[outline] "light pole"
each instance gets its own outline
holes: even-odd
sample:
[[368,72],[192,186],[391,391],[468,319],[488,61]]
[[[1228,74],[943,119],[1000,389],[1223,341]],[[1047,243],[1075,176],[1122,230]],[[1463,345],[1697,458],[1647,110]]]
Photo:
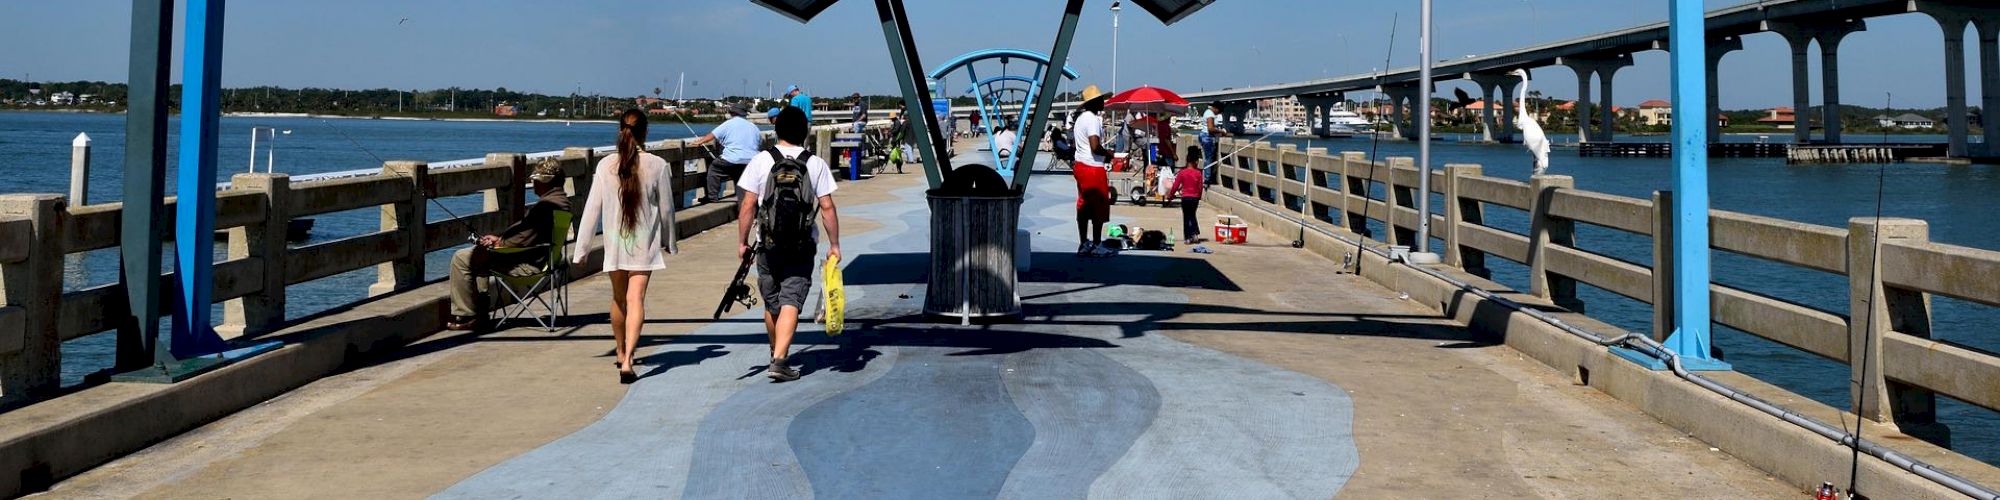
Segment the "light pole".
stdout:
[[1441,262],[1439,255],[1431,251],[1430,234],[1431,211],[1430,198],[1430,175],[1431,169],[1430,154],[1431,132],[1432,69],[1434,62],[1431,55],[1432,47],[1432,0],[1421,0],[1420,19],[1420,69],[1419,98],[1416,117],[1419,137],[1419,167],[1417,199],[1419,215],[1416,251],[1411,254],[1410,262],[1420,264],[1431,264]]
[[1121,1],[1114,0],[1109,9],[1113,15],[1113,28],[1114,32],[1112,48],[1111,77],[1111,87],[1110,92],[1115,95],[1119,90],[1117,83],[1117,59],[1118,49],[1119,13],[1121,10]]

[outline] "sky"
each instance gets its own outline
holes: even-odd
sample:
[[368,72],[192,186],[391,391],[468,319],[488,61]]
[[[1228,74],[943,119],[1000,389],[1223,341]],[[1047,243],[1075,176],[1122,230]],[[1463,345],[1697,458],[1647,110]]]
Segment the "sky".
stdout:
[[[897,89],[872,1],[839,2],[809,24],[801,24],[741,0],[582,0],[563,2],[516,0],[240,0],[227,4],[223,77],[224,87],[258,86],[421,89],[501,87],[552,94],[640,95],[661,87],[670,96],[685,73],[685,96],[763,95],[796,83],[815,95],[894,94]],[[1131,5],[1119,15],[1117,85],[1146,84],[1186,91],[1287,82],[1367,72],[1417,63],[1417,0],[1221,0],[1170,28]],[[0,78],[46,81],[91,80],[124,81],[128,55],[130,2],[122,0],[0,0]],[[1434,51],[1439,59],[1501,51],[1665,20],[1667,0],[1435,0]],[[1942,107],[1944,55],[1940,27],[1926,16],[1907,14],[1867,20],[1870,30],[1852,35],[1840,46],[1842,96],[1850,104],[1880,107],[1892,92],[1896,107]],[[1047,52],[1060,16],[1061,0],[908,0],[921,58],[930,68],[966,51],[1000,46]],[[1764,32],[1745,37],[1745,50],[1729,54],[1721,64],[1722,108],[1741,109],[1791,105],[1789,48],[1780,36]],[[1109,0],[1089,0],[1080,23],[1070,66],[1082,75],[1080,83],[1111,87],[1113,31]],[[1618,72],[1614,96],[1619,106],[1668,97],[1667,54],[1651,50],[1634,55],[1637,65]],[[1535,89],[1557,98],[1574,98],[1576,81],[1569,69],[1554,67],[1535,70]],[[1977,48],[1968,42],[1969,94],[1978,103]],[[1815,102],[1820,88],[1817,49],[1811,62]],[[1708,9],[1744,4],[1752,0],[1707,0]],[[1440,82],[1444,96],[1468,83]]]

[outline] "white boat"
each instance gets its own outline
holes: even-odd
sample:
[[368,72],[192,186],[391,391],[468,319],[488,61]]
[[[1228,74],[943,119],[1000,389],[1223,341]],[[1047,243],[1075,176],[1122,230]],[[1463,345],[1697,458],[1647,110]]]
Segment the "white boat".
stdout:
[[1254,120],[1243,122],[1244,134],[1253,135],[1263,135],[1267,134],[1282,135],[1290,133],[1291,129],[1283,121],[1269,120]]

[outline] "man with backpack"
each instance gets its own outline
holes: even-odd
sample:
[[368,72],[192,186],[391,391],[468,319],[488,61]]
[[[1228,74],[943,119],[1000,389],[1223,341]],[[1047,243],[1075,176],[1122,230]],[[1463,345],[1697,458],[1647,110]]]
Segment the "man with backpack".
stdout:
[[[840,257],[838,216],[832,195],[837,188],[828,163],[802,147],[810,129],[804,111],[788,105],[774,119],[777,144],[756,155],[747,165],[737,187],[743,192],[738,213],[739,259],[755,253],[758,287],[766,310],[764,320],[773,355],[765,373],[775,382],[795,381],[800,375],[788,362],[788,353],[804,304],[809,300],[817,247],[815,216],[825,228],[829,262]],[[751,238],[753,223],[758,237],[753,247]]]

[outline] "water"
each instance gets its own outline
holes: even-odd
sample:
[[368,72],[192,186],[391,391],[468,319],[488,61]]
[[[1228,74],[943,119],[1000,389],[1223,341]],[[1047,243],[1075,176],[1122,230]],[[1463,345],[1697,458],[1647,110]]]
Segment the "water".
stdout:
[[[275,139],[275,171],[297,175],[360,169],[379,169],[382,160],[412,159],[434,162],[483,157],[490,152],[542,152],[573,146],[599,146],[614,143],[617,126],[609,123],[472,122],[341,119],[291,117],[226,117],[221,120],[217,183],[248,169],[250,127],[274,127],[292,132]],[[88,133],[92,141],[89,201],[97,204],[122,200],[124,115],[26,112],[0,112],[0,157],[10,175],[0,176],[0,193],[68,193],[71,142],[78,132]],[[287,287],[287,318],[302,318],[363,298],[376,277],[373,267]],[[99,334],[71,340],[63,345],[63,383],[67,386],[111,365],[114,351],[111,335]],[[65,289],[77,290],[115,282],[118,267],[115,247],[71,256],[66,267]],[[318,215],[311,239],[293,246],[314,244],[379,231],[378,209],[370,208]],[[443,209],[430,209],[430,220],[437,221],[482,210],[479,194],[442,199]],[[690,137],[692,132],[705,133],[710,125],[684,126],[678,122],[654,122],[651,140]],[[431,253],[427,259],[427,278],[440,279],[448,270],[448,258],[457,247]],[[173,165],[177,150],[178,118],[169,121],[169,172],[166,190],[174,192]],[[270,141],[260,138],[257,162],[263,164]],[[171,243],[162,262],[172,270]],[[222,317],[219,305],[212,310],[218,323]],[[220,262],[224,247],[214,245]]]
[[[479,157],[495,151],[534,152],[611,143],[616,133],[611,124],[406,121],[299,118],[223,118],[218,182],[247,165],[249,126],[271,126],[294,131],[277,139],[277,170],[293,175],[379,167],[380,159],[448,160]],[[1716,159],[1711,162],[1711,194],[1716,208],[1843,228],[1849,218],[1874,215],[1876,165],[1787,166],[1782,159]],[[122,166],[123,115],[0,112],[0,153],[13,175],[0,176],[0,193],[67,193],[70,142],[77,132],[88,132],[94,141],[91,199],[96,202],[118,201]],[[1990,214],[2000,213],[2000,171],[1990,166],[1958,167],[1928,164],[1889,164],[1883,215],[1929,220],[1933,241],[2000,250],[2000,234],[1988,230]],[[1736,369],[1835,407],[1847,407],[1848,367],[1718,325],[1714,339]],[[1843,277],[1717,252],[1713,271],[1718,282],[1845,315],[1847,307],[1847,285]],[[1668,159],[1578,158],[1573,149],[1552,151],[1550,173],[1574,176],[1578,188],[1644,199],[1672,182]],[[1934,328],[1937,338],[1991,352],[2000,348],[2000,310],[1939,297],[1934,304]],[[1954,448],[1989,463],[2000,464],[2000,418],[1990,411],[1941,397],[1941,420],[1951,426]],[[288,287],[289,317],[297,318],[362,298],[376,272],[365,269]],[[1433,165],[1477,163],[1492,177],[1526,179],[1529,159],[1518,145],[1488,145],[1441,142],[1433,145]],[[1651,314],[1647,305],[1584,285],[1579,292],[1592,316],[1633,331],[1648,331]],[[1584,248],[1641,264],[1651,263],[1649,240],[1596,226],[1580,225],[1576,241]],[[111,339],[101,335],[78,339],[64,344],[65,384],[111,364]],[[373,208],[319,216],[311,244],[374,231],[379,223]],[[115,249],[93,252],[78,260],[65,280],[71,290],[115,281]],[[1496,280],[1513,287],[1527,287],[1527,269],[1493,256],[1488,258]],[[1527,225],[1524,212],[1489,207],[1489,225],[1524,233]],[[1313,140],[1310,145],[1334,151],[1370,151],[1371,140],[1357,138]],[[1380,142],[1378,157],[1416,156],[1414,142]],[[653,124],[653,140],[689,136],[687,128],[672,122]],[[448,210],[464,214],[481,208],[477,195],[444,200]],[[450,249],[433,253],[427,267],[433,278],[443,275]],[[1940,136],[1889,136],[1888,142],[1942,142]],[[1755,142],[1757,135],[1727,137],[1731,141]],[[1777,142],[1789,139],[1789,134],[1762,134]],[[1660,136],[1637,136],[1620,140],[1665,140]],[[1880,136],[1853,136],[1852,141],[1881,140]],[[433,221],[450,216],[431,210]],[[1306,146],[1306,140],[1274,139]]]
[[[1709,164],[1713,208],[1846,229],[1849,218],[1875,216],[1878,165],[1830,165],[1790,166],[1781,159],[1713,159]],[[1984,249],[2000,249],[2000,234],[1992,230],[1991,216],[2000,211],[2000,170],[1995,167],[1906,163],[1886,165],[1882,216],[1928,220],[1933,241]],[[1850,367],[1716,324],[1714,341],[1735,369],[1838,408],[1847,408]],[[1717,282],[1846,316],[1849,291],[1845,277],[1716,251],[1712,270]],[[1580,158],[1574,150],[1558,149],[1551,152],[1549,174],[1574,176],[1576,188],[1648,200],[1653,191],[1671,189],[1671,160],[1635,158]],[[1933,305],[1933,332],[1938,339],[1988,352],[2000,351],[2000,309],[1937,296]],[[1953,448],[1988,463],[2000,464],[2000,414],[1940,395],[1940,420],[1951,428]],[[1526,180],[1531,162],[1522,146],[1443,142],[1432,144],[1432,166],[1469,162],[1482,165],[1487,176]],[[1578,292],[1591,316],[1634,332],[1650,332],[1651,306],[1584,284]],[[1605,228],[1579,223],[1576,239],[1580,247],[1642,265],[1651,265],[1651,239]],[[1491,255],[1486,260],[1497,282],[1521,289],[1529,287],[1526,267]],[[1525,211],[1487,208],[1487,224],[1525,235],[1528,224]],[[1372,142],[1365,138],[1311,140],[1311,146],[1328,148],[1329,152],[1369,151]],[[1416,156],[1416,143],[1401,141],[1381,141],[1377,157]],[[1944,142],[1944,136],[1889,136],[1887,142]],[[1758,135],[1730,135],[1730,142],[1756,142]],[[1881,135],[1850,137],[1850,142],[1880,142]],[[1307,146],[1307,140],[1285,138],[1272,141]],[[1631,141],[1666,140],[1661,136],[1622,138]],[[1775,141],[1789,140],[1790,134],[1765,134]],[[1442,211],[1442,198],[1433,196],[1432,209]],[[1570,136],[1551,138],[1561,143],[1576,140]]]

